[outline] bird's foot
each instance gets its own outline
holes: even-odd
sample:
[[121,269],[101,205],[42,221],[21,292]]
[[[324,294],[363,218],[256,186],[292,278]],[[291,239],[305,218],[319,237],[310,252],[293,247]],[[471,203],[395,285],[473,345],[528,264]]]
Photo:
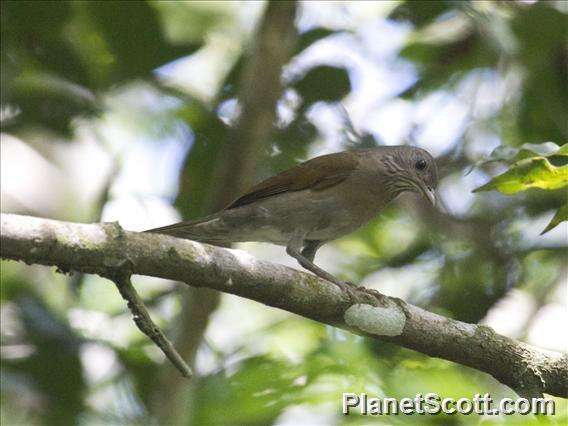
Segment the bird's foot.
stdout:
[[360,288],[368,294],[371,295],[381,302],[382,303],[384,303],[385,300],[387,296],[386,296],[375,289],[364,287],[362,287]]
[[375,289],[369,288],[362,286],[358,286],[353,283],[349,281],[342,281],[338,279],[328,280],[336,285],[344,292],[348,295],[351,300],[353,300],[355,296],[356,291],[361,291],[371,296],[379,301],[383,306],[386,302],[387,296],[386,296]]
[[366,293],[380,301],[378,302],[384,303],[386,296],[374,289],[368,288],[363,286],[359,286],[349,281],[342,281],[338,279],[334,279],[333,281],[329,280],[334,284],[337,285],[340,289],[348,295],[351,300],[353,300],[357,291],[360,291]]
[[353,283],[349,281],[342,281],[332,276],[326,276],[326,280],[330,281],[338,287],[345,293],[347,294],[350,300],[355,300],[355,295],[356,291],[361,291],[371,296],[379,301],[383,306],[386,302],[387,296],[374,289],[362,286],[358,286]]
[[342,281],[334,277],[333,279],[327,279],[341,289],[342,291],[348,295],[349,299],[353,299],[355,294],[355,291],[357,287],[352,283],[348,281]]

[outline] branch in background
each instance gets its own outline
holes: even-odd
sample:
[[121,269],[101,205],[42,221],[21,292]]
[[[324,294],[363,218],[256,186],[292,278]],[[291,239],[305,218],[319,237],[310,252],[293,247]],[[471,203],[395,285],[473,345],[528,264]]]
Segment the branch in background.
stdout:
[[568,397],[568,355],[540,349],[497,334],[488,327],[464,323],[429,312],[400,300],[357,289],[351,297],[334,285],[309,274],[265,261],[260,261],[241,251],[225,249],[157,234],[145,234],[123,231],[117,234],[115,224],[76,224],[16,215],[2,214],[1,257],[31,263],[56,266],[62,270],[71,270],[108,276],[117,266],[127,262],[132,273],[159,277],[194,284],[244,297],[358,334],[386,341],[432,356],[456,362],[487,373],[525,397],[540,397],[544,393],[564,397]]
[[[215,177],[217,191],[212,194],[207,207],[207,211],[214,212],[224,207],[249,186],[256,173],[257,166],[265,154],[269,136],[273,129],[276,116],[276,105],[283,92],[281,81],[282,69],[291,57],[297,34],[294,22],[297,6],[296,1],[270,1],[267,6],[254,39],[255,43],[250,56],[246,62],[240,84],[239,102],[241,106],[241,112],[233,133],[233,138],[227,146],[225,153],[216,166]],[[208,326],[210,317],[220,304],[220,293],[206,288],[194,288],[186,295],[182,308],[180,334],[177,345],[182,355],[190,365],[194,364],[196,354]],[[184,411],[191,410],[191,389],[178,390],[182,382],[177,374],[166,370],[166,374],[156,393],[155,407],[159,418],[167,422],[174,422],[178,419],[186,418]],[[198,280],[191,283],[200,287]]]
[[211,207],[214,211],[223,208],[249,187],[255,177],[257,164],[266,154],[267,140],[274,127],[276,116],[276,105],[283,92],[281,78],[283,66],[290,60],[297,37],[297,33],[294,23],[297,7],[296,1],[269,1],[255,38],[256,42],[250,57],[245,65],[240,85],[239,101],[241,112],[234,133],[234,137],[227,146],[224,159],[219,165],[217,181],[223,189]]

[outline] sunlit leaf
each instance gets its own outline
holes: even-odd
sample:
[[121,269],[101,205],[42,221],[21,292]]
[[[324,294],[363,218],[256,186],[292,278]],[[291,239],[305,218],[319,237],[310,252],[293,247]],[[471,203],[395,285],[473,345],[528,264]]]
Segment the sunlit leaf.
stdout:
[[498,161],[505,161],[511,163],[524,159],[538,156],[561,155],[568,155],[568,146],[559,147],[558,145],[552,142],[544,142],[546,143],[534,144],[524,144],[519,147],[508,146],[504,145],[497,147],[490,155],[488,160],[482,162],[481,164],[485,164],[489,162]]
[[552,142],[544,142],[546,143],[534,144],[527,143],[517,147],[506,145],[500,145],[492,151],[488,158],[480,160],[470,167],[466,174],[470,173],[477,167],[497,162],[502,162],[508,164],[512,164],[523,159],[541,156],[545,157],[560,156],[568,156],[568,145],[560,147],[556,144]]
[[500,147],[494,150],[487,162],[502,161],[513,164],[508,171],[494,178],[486,184],[473,191],[475,192],[495,189],[505,194],[511,194],[531,188],[538,188],[550,190],[562,188],[568,184],[568,145],[560,147],[551,142],[540,144],[525,144],[518,148],[508,147]]
[[494,178],[488,183],[474,190],[473,192],[486,191],[495,189],[504,194],[508,195],[531,188],[538,188],[550,190],[562,188],[568,184],[568,166],[554,167],[547,158],[541,157],[536,157],[519,161],[506,172]]

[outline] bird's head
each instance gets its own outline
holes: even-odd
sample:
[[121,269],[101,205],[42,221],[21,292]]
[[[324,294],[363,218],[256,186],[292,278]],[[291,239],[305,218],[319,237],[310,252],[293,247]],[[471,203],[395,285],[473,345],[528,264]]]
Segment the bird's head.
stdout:
[[436,202],[436,190],[438,183],[438,178],[437,167],[434,159],[428,152],[421,148],[405,146],[395,147],[383,157],[383,163],[388,176],[388,189],[395,196],[405,191],[411,191],[421,194],[434,205]]

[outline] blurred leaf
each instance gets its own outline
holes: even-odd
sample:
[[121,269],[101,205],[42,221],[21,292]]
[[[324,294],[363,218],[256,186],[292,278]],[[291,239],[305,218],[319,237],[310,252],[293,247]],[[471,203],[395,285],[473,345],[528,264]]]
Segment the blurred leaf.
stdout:
[[17,298],[29,285],[27,277],[23,274],[19,267],[12,262],[2,260],[0,263],[0,303],[2,303]]
[[201,424],[230,425],[238,424],[257,425],[271,424],[285,407],[298,401],[298,398],[304,387],[294,385],[294,380],[301,375],[301,367],[259,356],[246,359],[233,368],[237,369],[235,373],[229,374],[225,371],[200,379],[198,386],[191,424]]
[[202,43],[209,32],[214,30],[217,26],[231,26],[231,20],[235,18],[231,12],[231,8],[226,6],[223,2],[190,2],[168,1],[149,1],[149,5],[157,9],[163,17],[162,21],[164,25],[164,31],[169,39],[177,44],[190,42],[197,43]]
[[150,358],[145,350],[147,346],[153,344],[148,342],[145,339],[139,343],[131,345],[125,348],[113,347],[123,365],[131,378],[132,378],[135,389],[137,395],[147,408],[151,409],[151,398],[155,389],[156,384],[158,380],[159,366]]
[[303,113],[299,113],[291,123],[283,129],[280,129],[273,134],[273,148],[274,154],[266,160],[268,167],[267,173],[276,173],[291,167],[297,164],[299,160],[305,159],[308,154],[309,146],[313,142],[317,135],[317,128],[307,119]]
[[506,294],[512,284],[518,281],[515,260],[507,258],[488,247],[482,247],[475,249],[468,247],[461,247],[454,244],[446,252],[443,266],[438,279],[439,287],[436,296],[436,305],[444,310],[443,314],[465,322],[476,323],[484,317],[492,306]]
[[196,398],[190,424],[239,425],[261,425],[272,424],[285,408],[301,404],[309,404],[334,403],[340,399],[342,390],[347,388],[353,392],[366,392],[376,394],[380,392],[380,379],[377,370],[377,360],[359,337],[348,336],[342,341],[326,340],[323,345],[305,357],[301,363],[294,363],[286,359],[275,359],[264,356],[253,356],[231,365],[226,369],[202,378],[197,385]]
[[541,233],[541,235],[542,235],[548,232],[557,226],[562,222],[568,220],[568,202],[561,207],[559,208],[554,216],[546,227]]
[[535,250],[528,253],[522,260],[523,277],[522,290],[530,294],[537,304],[542,306],[547,303],[554,294],[554,290],[559,283],[559,279],[563,273],[563,268],[565,263],[566,255],[562,247],[558,251],[545,249],[541,250]]
[[41,299],[32,293],[28,293],[17,300],[25,330],[23,343],[32,345],[34,349],[28,357],[8,361],[3,359],[2,364],[3,368],[11,369],[22,373],[28,376],[35,390],[40,391],[47,405],[44,409],[43,418],[44,424],[51,425],[58,425],[77,424],[80,414],[85,410],[84,401],[86,390],[79,353],[81,341],[68,324],[51,311]]
[[401,96],[405,98],[412,98],[420,94],[424,94],[442,87],[451,86],[457,82],[469,72],[481,68],[491,68],[496,66],[498,59],[496,52],[488,48],[485,41],[478,32],[469,29],[466,34],[453,41],[442,43],[427,43],[420,41],[414,41],[401,50],[400,55],[411,61],[417,66],[419,73],[418,78],[414,84],[404,92]]
[[323,65],[311,69],[306,74],[295,81],[292,85],[300,94],[304,101],[304,105],[310,105],[318,101],[329,102],[335,102],[339,101],[349,94],[351,87],[348,73],[346,68]]
[[176,203],[185,219],[198,217],[207,213],[209,199],[215,190],[217,182],[215,173],[217,172],[216,167],[224,146],[229,142],[230,129],[220,120],[216,114],[197,101],[193,101],[181,108],[178,114],[192,129],[194,133],[194,142],[186,159],[180,179],[180,188]]
[[425,25],[431,22],[438,17],[449,10],[449,6],[448,2],[444,1],[418,0],[407,0],[399,5],[390,13],[389,18],[390,19],[398,21],[411,21],[415,26],[420,27]]
[[44,72],[48,72],[82,85],[86,85],[88,81],[86,70],[65,35],[65,27],[72,17],[72,6],[70,2],[5,1],[1,5],[1,17],[2,51],[8,61],[8,65],[3,63],[3,72],[5,65],[11,66],[15,75],[29,68],[35,70],[43,69]]
[[21,74],[13,81],[9,102],[18,106],[22,112],[6,128],[17,128],[21,125],[43,125],[62,134],[69,134],[69,127],[72,119],[78,116],[91,115],[98,112],[100,108],[94,95],[86,88],[54,75],[45,74],[38,72],[29,71]]
[[1,63],[2,83],[2,105],[9,104],[21,110],[21,114],[9,123],[11,128],[23,125],[43,125],[62,133],[68,133],[71,119],[76,115],[94,112],[93,97],[85,87],[88,82],[88,73],[65,36],[65,27],[72,15],[71,2],[3,1],[1,7],[2,59]]
[[69,136],[71,120],[78,115],[89,115],[98,111],[95,95],[101,90],[137,77],[151,78],[151,72],[158,67],[193,52],[201,46],[201,42],[187,43],[175,47],[165,39],[157,11],[145,1],[38,2],[34,1],[4,1],[2,5],[2,105],[9,104],[23,111],[10,124],[14,129],[24,125],[42,125]]
[[126,2],[122,1],[91,1],[82,4],[89,11],[89,16],[110,52],[113,69],[112,82],[134,78],[138,76],[147,76],[156,68],[182,56],[191,54],[200,47],[200,43],[189,43],[182,46],[173,46],[166,41],[159,19],[158,12],[146,2],[138,0]]
[[[525,139],[532,140],[566,140],[568,136],[568,120],[566,120],[566,105],[568,105],[568,81],[566,77],[568,58],[565,42],[568,38],[568,25],[566,25],[566,14],[543,2],[538,2],[527,8],[518,8],[511,21],[511,27],[519,41],[518,60],[524,65],[526,74],[523,84],[522,97],[519,104],[518,125]],[[538,36],[535,36],[535,29],[538,29]]]
[[336,32],[327,28],[317,27],[301,34],[297,43],[296,44],[296,54],[301,52],[316,42],[325,38]]

